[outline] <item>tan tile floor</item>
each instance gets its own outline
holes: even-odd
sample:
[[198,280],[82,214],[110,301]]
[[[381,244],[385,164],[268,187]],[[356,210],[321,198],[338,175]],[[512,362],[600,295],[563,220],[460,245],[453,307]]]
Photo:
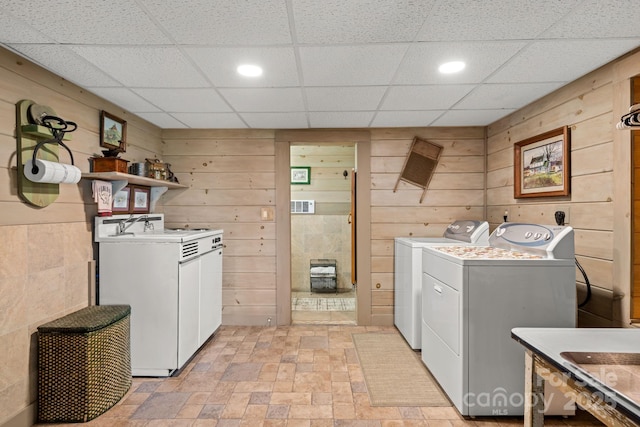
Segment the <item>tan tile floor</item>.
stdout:
[[[130,391],[117,405],[85,426],[156,426],[277,427],[397,427],[402,426],[449,427],[466,426],[491,427],[523,425],[523,417],[463,419],[452,407],[370,407],[366,386],[350,335],[370,331],[397,331],[391,327],[365,327],[338,325],[295,325],[287,327],[253,327],[223,326],[201,350],[179,375],[171,378],[135,378]],[[566,426],[602,425],[581,410],[576,417],[547,417],[545,425]]]
[[[292,311],[292,324],[296,325],[309,324],[324,325],[322,324],[341,325],[356,325],[356,311]],[[323,293],[300,291],[295,291],[291,293],[293,298],[356,298],[355,291],[332,293]]]

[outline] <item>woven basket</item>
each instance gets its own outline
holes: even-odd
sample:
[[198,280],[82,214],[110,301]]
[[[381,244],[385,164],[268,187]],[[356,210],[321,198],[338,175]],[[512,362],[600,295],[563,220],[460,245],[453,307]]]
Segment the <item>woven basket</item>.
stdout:
[[130,306],[125,305],[87,307],[63,317],[38,327],[38,421],[43,422],[85,422],[95,418],[108,410],[122,398],[131,386],[130,337]]

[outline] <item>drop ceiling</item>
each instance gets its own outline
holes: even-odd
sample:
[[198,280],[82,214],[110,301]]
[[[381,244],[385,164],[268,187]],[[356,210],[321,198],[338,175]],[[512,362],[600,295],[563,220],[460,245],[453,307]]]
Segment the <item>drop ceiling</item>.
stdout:
[[[640,9],[636,0],[108,0],[44,0],[36,2],[0,0],[0,44],[79,86],[163,128],[338,128],[487,125],[640,46]],[[464,60],[467,67],[459,74],[443,75],[436,70],[443,61]],[[236,74],[236,67],[246,62],[262,66],[264,75],[251,79]]]

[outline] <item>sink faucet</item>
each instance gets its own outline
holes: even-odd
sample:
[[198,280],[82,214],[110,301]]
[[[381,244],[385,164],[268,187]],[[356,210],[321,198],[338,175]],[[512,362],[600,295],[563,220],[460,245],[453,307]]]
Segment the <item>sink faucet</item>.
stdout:
[[[146,223],[148,221],[148,217],[147,215],[143,215],[136,218],[133,218],[133,213],[128,219],[120,221],[118,224],[118,230],[117,235],[128,234],[134,234],[132,233],[125,233],[127,229],[131,227],[132,225],[141,220],[145,220]],[[127,226],[126,223],[130,223]]]

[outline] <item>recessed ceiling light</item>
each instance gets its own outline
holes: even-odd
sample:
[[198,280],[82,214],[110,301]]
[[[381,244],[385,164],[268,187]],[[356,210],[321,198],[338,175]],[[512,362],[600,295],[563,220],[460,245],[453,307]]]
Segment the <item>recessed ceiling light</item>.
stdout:
[[261,67],[257,66],[258,65],[244,64],[246,65],[241,65],[237,67],[237,72],[241,75],[249,77],[257,77],[261,75],[263,71]]
[[448,62],[443,64],[439,66],[439,71],[444,74],[449,74],[458,72],[464,69],[465,67],[465,63],[461,61],[451,61],[453,62]]

